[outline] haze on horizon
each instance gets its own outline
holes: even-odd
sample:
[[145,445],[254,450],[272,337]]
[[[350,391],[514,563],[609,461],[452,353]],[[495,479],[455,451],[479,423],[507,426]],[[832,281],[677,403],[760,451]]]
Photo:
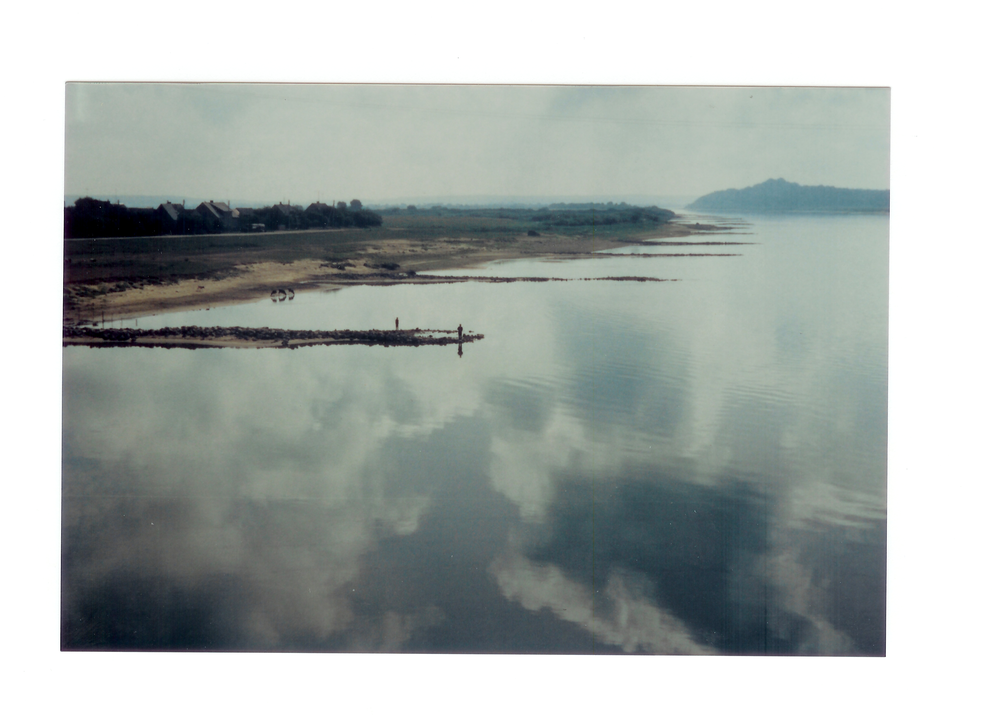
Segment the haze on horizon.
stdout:
[[191,198],[302,202],[360,199],[367,204],[419,201],[423,198],[551,198],[696,197],[713,191],[746,187],[778,176],[802,184],[867,189],[889,188],[889,90],[885,88],[817,88],[590,86],[151,84],[67,83],[66,94],[65,195],[171,195]]

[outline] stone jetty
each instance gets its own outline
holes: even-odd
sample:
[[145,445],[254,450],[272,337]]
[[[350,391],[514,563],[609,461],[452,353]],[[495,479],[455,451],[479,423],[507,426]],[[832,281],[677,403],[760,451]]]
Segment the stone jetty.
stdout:
[[153,329],[121,328],[103,328],[83,326],[63,326],[63,345],[85,345],[98,347],[133,346],[179,348],[226,347],[261,348],[294,348],[315,345],[352,344],[387,347],[461,344],[483,339],[484,335],[464,331],[460,340],[457,330],[412,329],[392,330],[301,330],[237,327],[208,327],[190,326]]

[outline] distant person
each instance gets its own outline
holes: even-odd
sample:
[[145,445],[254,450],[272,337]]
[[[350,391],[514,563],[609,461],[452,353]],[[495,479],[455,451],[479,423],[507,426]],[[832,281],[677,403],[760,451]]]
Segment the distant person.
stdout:
[[399,321],[398,316],[395,320],[395,328],[398,332],[399,328]]
[[461,343],[463,334],[463,328],[461,324],[458,327],[458,338],[460,343]]

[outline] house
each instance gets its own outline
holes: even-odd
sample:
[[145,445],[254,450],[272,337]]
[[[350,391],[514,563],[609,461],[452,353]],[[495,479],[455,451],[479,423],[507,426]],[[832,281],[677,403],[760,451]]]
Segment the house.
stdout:
[[278,225],[278,230],[295,229],[300,228],[303,224],[303,208],[299,205],[292,205],[289,201],[288,205],[280,203],[274,206],[283,217],[284,222]]
[[156,208],[156,215],[163,233],[171,234],[177,231],[178,227],[178,223],[184,210],[183,205],[174,203],[167,202],[160,205]]
[[226,232],[239,230],[239,211],[231,209],[227,203],[217,202],[211,200],[207,202],[203,202],[196,207],[195,211],[204,217],[211,225],[215,230]]
[[335,207],[324,203],[314,202],[305,209],[304,216],[306,227],[330,227],[332,214],[336,212]]
[[280,203],[276,206],[281,212],[287,216],[289,216],[293,213],[299,213],[303,212],[303,207],[300,205],[293,205],[289,202],[290,203],[284,204]]

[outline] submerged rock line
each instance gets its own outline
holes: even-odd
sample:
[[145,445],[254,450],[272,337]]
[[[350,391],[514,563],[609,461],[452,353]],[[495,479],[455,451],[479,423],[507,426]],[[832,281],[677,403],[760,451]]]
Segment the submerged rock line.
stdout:
[[[323,280],[338,284],[363,285],[419,284],[475,282],[491,283],[540,282],[605,281],[652,282],[674,282],[679,280],[663,278],[634,276],[613,276],[588,278],[524,277],[479,276],[459,275],[451,276],[424,274],[413,276],[394,276],[390,273],[379,273],[367,275],[354,275],[346,274],[334,274]],[[590,255],[596,257],[622,255]]]
[[80,327],[65,326],[63,330],[63,345],[79,344],[93,346],[134,346],[180,348],[218,347],[293,348],[313,345],[356,344],[372,346],[413,346],[461,344],[483,339],[485,335],[464,331],[424,329],[420,328],[397,330],[292,330],[267,328],[186,326],[153,329]]

